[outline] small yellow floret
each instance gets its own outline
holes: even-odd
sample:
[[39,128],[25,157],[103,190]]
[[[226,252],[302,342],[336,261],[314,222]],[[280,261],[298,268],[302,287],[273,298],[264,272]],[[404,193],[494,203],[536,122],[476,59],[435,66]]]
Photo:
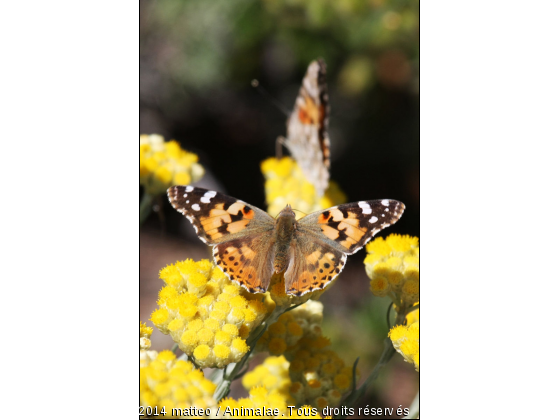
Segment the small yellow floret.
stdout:
[[150,320],[157,326],[158,325],[164,324],[169,318],[169,312],[164,308],[159,308],[152,313],[151,316]]
[[231,324],[224,324],[222,328],[223,331],[228,333],[229,334],[233,337],[236,337],[238,334],[239,336],[239,331],[237,327],[235,325]]
[[200,360],[204,360],[209,356],[210,352],[210,347],[207,345],[203,344],[196,347],[193,354],[196,359]]
[[214,346],[214,354],[220,359],[224,359],[228,358],[230,354],[230,350],[228,346],[221,344],[219,344]]

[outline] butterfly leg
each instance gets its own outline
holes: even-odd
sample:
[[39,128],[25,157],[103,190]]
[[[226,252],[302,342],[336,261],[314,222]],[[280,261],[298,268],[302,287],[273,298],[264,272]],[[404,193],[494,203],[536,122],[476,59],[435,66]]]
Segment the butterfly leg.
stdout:
[[284,144],[286,139],[282,136],[278,136],[276,140],[276,157],[277,159],[281,159],[282,157],[282,147]]

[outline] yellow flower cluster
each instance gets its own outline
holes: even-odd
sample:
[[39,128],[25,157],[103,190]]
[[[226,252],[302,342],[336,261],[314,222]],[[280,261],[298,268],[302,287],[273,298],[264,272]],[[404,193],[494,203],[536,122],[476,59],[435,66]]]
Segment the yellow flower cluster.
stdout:
[[163,136],[155,134],[150,135],[140,135],[140,184],[144,186],[148,194],[155,195],[163,193],[172,185],[187,185],[197,181],[204,175],[204,168],[198,163],[198,156],[194,154],[181,149],[179,143],[174,140],[165,142]]
[[364,261],[367,274],[371,278],[370,286],[372,293],[376,296],[390,296],[398,310],[403,310],[411,306],[419,300],[419,251],[418,238],[405,235],[391,234],[385,239],[378,237],[366,246],[367,255]]
[[316,338],[304,337],[298,342],[294,349],[286,353],[286,358],[291,361],[289,371],[292,382],[290,393],[296,401],[297,405],[307,404],[322,410],[325,406],[334,407],[339,405],[342,395],[351,389],[352,382],[352,367],[346,367],[344,362],[334,351],[327,349],[330,345],[330,340],[322,335]]
[[322,311],[323,307],[321,303],[317,301],[308,300],[307,302],[296,308],[288,312],[283,313],[276,322],[270,325],[265,333],[262,335],[257,344],[256,351],[267,351],[273,355],[280,355],[285,353],[288,348],[293,348],[303,336],[316,338],[321,336]]
[[140,349],[142,350],[146,350],[150,348],[151,344],[150,338],[153,331],[153,328],[149,327],[147,327],[145,323],[140,322]]
[[222,271],[208,260],[195,261],[188,259],[163,268],[160,272],[160,278],[167,284],[159,292],[158,308],[152,313],[151,320],[162,333],[170,335],[182,351],[193,358],[200,367],[208,367],[221,368],[230,363],[237,362],[250,350],[245,340],[252,330],[259,326],[267,314],[267,307],[259,299],[259,295],[244,293],[240,287],[230,281]]
[[[286,395],[275,389],[269,390],[262,386],[255,386],[249,392],[249,397],[236,400],[232,398],[225,398],[218,404],[219,408],[219,412],[225,418],[285,418],[288,413],[287,405],[292,405],[290,401],[286,399]],[[258,415],[255,411],[251,412],[243,411],[243,409],[261,409],[265,408],[265,412]],[[273,414],[276,408],[277,415]]]
[[265,186],[266,202],[268,206],[268,213],[274,217],[284,208],[289,204],[295,209],[306,214],[346,202],[346,197],[335,182],[330,181],[324,196],[320,198],[317,197],[314,186],[308,181],[295,161],[289,157],[284,157],[280,159],[274,158],[268,158],[261,163],[261,170],[265,178]]
[[[395,348],[405,359],[406,362],[414,364],[416,371],[419,371],[419,321],[406,326],[398,325],[391,329],[389,333],[389,336],[392,341]],[[413,312],[419,312],[418,310]]]
[[182,360],[176,360],[176,356],[168,349],[158,354],[144,365],[140,364],[140,405],[153,407],[157,406],[161,409],[164,405],[169,416],[172,408],[178,408],[182,409],[191,407],[206,408],[215,407],[216,403],[212,396],[217,386],[204,377],[203,372],[195,368],[191,362]]
[[[319,409],[338,406],[343,393],[349,390],[352,382],[352,367],[346,367],[342,359],[333,351],[328,349],[330,345],[329,339],[323,336],[321,327],[323,306],[320,302],[311,300],[298,307],[281,315],[277,321],[269,327],[257,344],[257,350],[264,351],[268,350],[272,354],[278,355],[283,354],[289,362],[289,374],[291,381],[289,391],[298,406],[306,404]],[[255,369],[255,377],[248,379],[247,385],[259,384],[266,385],[263,381],[272,381],[265,375],[262,379],[263,383],[258,382],[263,374]],[[267,370],[272,371],[269,367],[265,366]]]
[[140,322],[140,367],[144,367],[146,366],[157,357],[157,352],[149,350],[151,345],[150,337],[153,331],[153,328],[147,327],[145,323]]
[[276,391],[285,396],[285,400],[292,406],[294,402],[289,393],[291,382],[289,375],[289,363],[284,356],[274,357],[276,356],[270,356],[265,359],[263,363],[259,365],[253,370],[245,374],[242,379],[242,383],[245,389],[249,390],[255,387],[262,386],[271,391]]
[[[275,386],[268,388],[262,385],[257,385],[250,388],[248,398],[243,398],[236,400],[229,398],[223,399],[219,404],[220,409],[218,412],[222,418],[279,418],[302,419],[306,418],[317,419],[321,419],[318,410],[313,411],[313,407],[308,406],[304,406],[299,409],[294,409],[290,410],[287,406],[295,406],[294,401],[287,391],[283,391]],[[282,358],[268,358],[271,359],[283,359],[270,362],[268,366],[272,370],[266,374],[266,378],[273,379],[273,372],[281,373],[283,377],[287,375],[287,362]],[[265,409],[265,413],[248,412],[247,409],[261,409]]]

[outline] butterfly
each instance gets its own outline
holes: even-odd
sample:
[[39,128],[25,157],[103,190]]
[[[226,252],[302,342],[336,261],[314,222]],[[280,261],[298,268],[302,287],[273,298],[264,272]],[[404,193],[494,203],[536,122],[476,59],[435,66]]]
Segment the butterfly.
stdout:
[[215,262],[229,278],[252,293],[263,293],[267,290],[273,273],[284,273],[286,294],[299,296],[322,289],[339,275],[345,265],[347,256],[358,251],[379,231],[397,222],[404,212],[405,206],[400,201],[385,199],[344,204],[312,213],[296,221],[294,212],[288,204],[275,219],[264,211],[242,201],[218,192],[191,186],[172,186],[167,191],[170,204],[191,222],[201,240],[205,243],[213,246],[213,257]]
[[330,142],[327,132],[329,111],[326,78],[326,64],[321,58],[310,63],[308,67],[292,112],[287,122],[287,137],[278,137],[277,146],[284,144],[297,162],[306,178],[314,185],[317,197],[322,197],[328,186],[330,165]]

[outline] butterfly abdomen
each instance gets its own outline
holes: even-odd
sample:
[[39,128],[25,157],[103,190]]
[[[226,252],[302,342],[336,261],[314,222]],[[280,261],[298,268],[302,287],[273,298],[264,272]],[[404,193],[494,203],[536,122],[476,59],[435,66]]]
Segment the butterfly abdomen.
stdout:
[[289,250],[296,227],[295,213],[291,209],[289,205],[281,211],[276,221],[276,235],[275,242],[274,269],[276,273],[278,273],[286,270],[289,260]]

